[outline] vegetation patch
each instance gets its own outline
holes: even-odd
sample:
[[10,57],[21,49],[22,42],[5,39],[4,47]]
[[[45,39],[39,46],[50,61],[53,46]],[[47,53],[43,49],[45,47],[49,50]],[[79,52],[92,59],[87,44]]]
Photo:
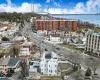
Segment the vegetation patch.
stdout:
[[68,48],[74,50],[84,51],[84,49],[77,48],[76,49],[74,45],[66,44],[57,44],[63,47]]
[[68,75],[72,73],[73,73],[73,66],[67,63],[61,63],[59,64],[61,71],[61,78],[66,75]]
[[61,80],[60,76],[41,76],[41,80]]
[[70,64],[66,63],[60,63],[59,65],[62,71],[63,70],[67,70],[67,69],[72,67]]

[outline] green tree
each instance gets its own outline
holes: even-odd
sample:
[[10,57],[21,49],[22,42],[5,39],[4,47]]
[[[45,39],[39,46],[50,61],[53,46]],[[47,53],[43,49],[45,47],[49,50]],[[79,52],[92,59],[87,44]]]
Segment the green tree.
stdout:
[[5,49],[1,49],[0,52],[0,58],[3,57],[3,56],[8,54],[7,50]]
[[92,73],[90,68],[88,68],[85,74],[85,76],[91,76]]
[[80,33],[79,34],[83,31],[81,29],[78,29],[77,28],[76,33]]
[[3,38],[2,36],[2,41],[9,41],[9,39],[8,38],[4,36]]

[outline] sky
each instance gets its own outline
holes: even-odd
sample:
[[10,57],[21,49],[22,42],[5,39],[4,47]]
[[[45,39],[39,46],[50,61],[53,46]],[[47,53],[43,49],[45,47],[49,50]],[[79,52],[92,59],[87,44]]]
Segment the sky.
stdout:
[[43,13],[58,14],[93,14],[99,12],[100,12],[100,0],[0,0],[0,12],[29,12],[33,11],[31,9],[31,3],[34,3],[34,12]]

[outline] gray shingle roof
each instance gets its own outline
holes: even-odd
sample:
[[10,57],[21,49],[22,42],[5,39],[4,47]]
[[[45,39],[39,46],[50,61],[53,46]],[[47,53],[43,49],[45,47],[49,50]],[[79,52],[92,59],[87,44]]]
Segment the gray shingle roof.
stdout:
[[17,65],[16,64],[19,60],[19,58],[10,58],[9,62],[8,60],[8,65],[11,66]]
[[16,65],[16,64],[19,60],[19,58],[12,58],[6,57],[8,58],[0,58],[0,63],[1,67],[3,65],[13,66]]

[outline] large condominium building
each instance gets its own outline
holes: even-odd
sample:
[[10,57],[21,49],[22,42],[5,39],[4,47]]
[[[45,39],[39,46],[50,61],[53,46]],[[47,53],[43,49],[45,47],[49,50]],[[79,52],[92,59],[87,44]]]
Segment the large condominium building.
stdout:
[[89,31],[87,35],[86,48],[85,47],[86,51],[95,52],[100,52],[100,33],[94,33],[93,31]]
[[51,53],[43,53],[42,57],[41,55],[40,63],[40,67],[41,73],[46,75],[57,76],[58,72],[58,60],[57,55],[53,52]]
[[78,25],[78,21],[76,20],[63,20],[65,19],[61,20],[53,19],[48,19],[50,20],[46,19],[47,20],[41,19],[42,20],[37,19],[36,22],[36,29],[39,30],[61,30],[66,29],[68,31],[75,31],[77,29]]

